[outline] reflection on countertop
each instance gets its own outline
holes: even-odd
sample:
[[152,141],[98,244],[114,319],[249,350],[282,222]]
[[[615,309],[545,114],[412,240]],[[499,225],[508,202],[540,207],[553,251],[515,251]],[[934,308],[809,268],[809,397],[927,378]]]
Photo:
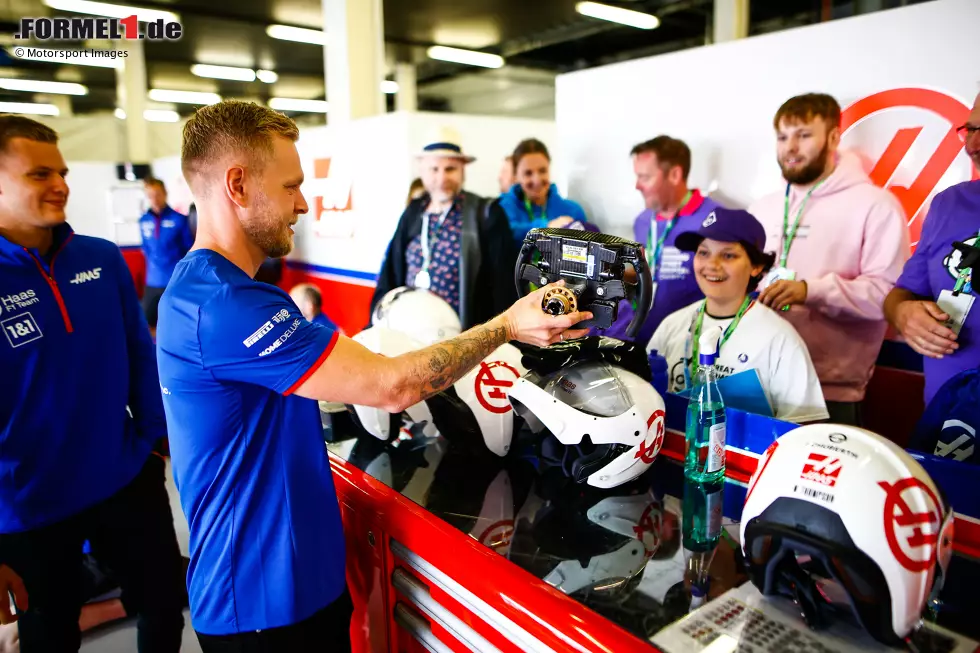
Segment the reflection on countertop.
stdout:
[[[746,484],[726,479],[722,501],[723,529],[719,544],[710,552],[687,551],[682,545],[681,530],[684,481],[682,465],[661,455],[647,473],[626,485],[605,491],[575,482],[541,460],[526,431],[516,438],[509,455],[503,459],[480,447],[440,436],[427,437],[417,428],[405,428],[387,444],[358,430],[347,413],[334,413],[325,422],[324,436],[328,450],[540,579],[646,641],[705,602],[691,597],[693,584],[711,600],[748,581],[738,540],[738,520],[745,498]],[[980,563],[955,555],[943,595],[940,624],[977,639],[980,627],[973,618],[975,588],[980,586]]]

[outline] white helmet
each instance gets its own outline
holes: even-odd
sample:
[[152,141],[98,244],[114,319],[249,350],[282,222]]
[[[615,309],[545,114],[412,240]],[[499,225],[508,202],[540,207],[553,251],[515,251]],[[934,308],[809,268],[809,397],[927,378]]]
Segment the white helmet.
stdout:
[[428,290],[405,287],[398,287],[386,293],[376,306],[372,314],[372,325],[384,327],[407,334],[426,346],[458,336],[462,330],[459,316],[446,301]]
[[542,376],[532,371],[519,380],[510,393],[510,399],[518,415],[524,418],[535,434],[547,429],[566,449],[567,473],[578,482],[587,481],[589,485],[602,488],[616,487],[637,477],[650,467],[662,446],[665,432],[665,403],[653,386],[634,373],[602,361],[582,361],[565,367],[556,372]]
[[831,587],[835,582],[848,596],[843,602],[872,637],[885,644],[899,645],[918,623],[931,594],[939,591],[951,554],[954,515],[935,483],[918,463],[899,446],[872,432],[849,426],[815,424],[794,429],[776,440],[763,455],[749,485],[741,523],[741,540],[752,581],[765,595],[786,595],[797,600],[810,626],[829,626],[828,596],[842,596]]
[[429,400],[434,420],[439,431],[457,443],[464,439],[475,445],[484,445],[497,456],[504,457],[509,452],[515,429],[516,417],[508,398],[513,385],[528,371],[521,365],[522,354],[515,346],[508,343],[501,346],[455,383],[453,388]]
[[[375,326],[362,331],[351,338],[373,352],[389,357],[394,357],[425,347],[420,342],[403,333],[379,326]],[[354,416],[364,430],[382,440],[388,440],[392,434],[398,433],[402,423],[400,414],[392,414],[380,408],[352,405]],[[423,432],[426,436],[432,437],[437,433],[427,404],[423,401],[408,408],[405,412],[413,422],[424,425]]]

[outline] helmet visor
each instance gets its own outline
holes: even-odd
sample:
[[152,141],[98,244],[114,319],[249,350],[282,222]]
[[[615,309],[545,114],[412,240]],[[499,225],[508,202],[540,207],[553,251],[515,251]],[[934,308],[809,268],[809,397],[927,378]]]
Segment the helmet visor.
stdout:
[[623,414],[633,406],[632,397],[613,366],[601,361],[585,361],[570,365],[552,374],[542,377],[532,373],[528,374],[527,379],[534,383],[551,397],[587,415],[602,417],[613,417]]

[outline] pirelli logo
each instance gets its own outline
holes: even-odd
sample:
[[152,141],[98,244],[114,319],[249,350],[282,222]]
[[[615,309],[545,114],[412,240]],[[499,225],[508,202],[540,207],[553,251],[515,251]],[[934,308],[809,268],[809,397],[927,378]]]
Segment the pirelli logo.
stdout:
[[272,321],[268,321],[242,342],[248,349],[260,340],[269,332],[273,330],[274,326]]

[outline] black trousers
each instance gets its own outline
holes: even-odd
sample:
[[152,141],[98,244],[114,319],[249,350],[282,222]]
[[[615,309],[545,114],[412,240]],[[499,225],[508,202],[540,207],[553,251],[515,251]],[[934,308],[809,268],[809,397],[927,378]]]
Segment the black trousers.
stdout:
[[0,559],[23,578],[29,599],[29,609],[19,616],[20,653],[75,653],[80,647],[79,620],[82,602],[82,548],[84,540],[90,540],[93,556],[119,580],[127,613],[137,615],[139,653],[177,653],[180,649],[184,622],[183,610],[186,600],[183,567],[164,479],[165,462],[156,455],[151,455],[138,475],[131,483],[108,499],[64,521],[31,531],[0,535]]
[[351,651],[350,629],[353,605],[347,590],[335,601],[306,620],[287,626],[259,631],[220,636],[197,634],[203,653],[347,653]]

